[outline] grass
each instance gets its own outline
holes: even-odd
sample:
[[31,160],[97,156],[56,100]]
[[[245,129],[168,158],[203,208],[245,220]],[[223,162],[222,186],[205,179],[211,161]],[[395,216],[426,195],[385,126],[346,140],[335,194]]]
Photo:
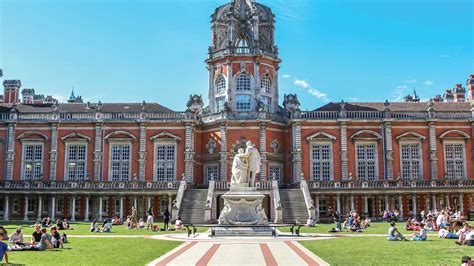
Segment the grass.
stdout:
[[434,236],[429,236],[427,241],[408,241],[404,242],[398,241],[387,241],[385,237],[362,236],[360,237],[343,237],[327,240],[300,241],[300,243],[313,252],[332,265],[460,265],[462,256],[472,256],[474,251],[474,247],[461,246],[455,245],[454,240],[440,239]]
[[[60,231],[61,235],[64,231],[67,235],[110,235],[157,235],[161,234],[178,233],[175,231],[164,231],[154,232],[150,230],[148,231],[145,229],[129,229],[124,225],[112,226],[112,233],[99,233],[89,232],[90,227],[90,223],[82,222],[77,222],[75,223],[71,223],[71,227],[75,230],[68,230]],[[6,228],[9,234],[19,227],[21,227],[26,240],[28,240],[34,230],[31,223],[17,222],[13,222],[8,222],[0,223],[2,225]],[[201,228],[197,228],[199,233],[207,231],[207,228]],[[188,233],[184,229],[181,233]],[[164,225],[160,222],[160,227]]]
[[175,241],[168,241],[140,238],[74,238],[70,238],[68,243],[64,245],[64,249],[57,249],[54,251],[18,251],[8,253],[10,263],[32,265],[144,265],[163,255],[181,244],[181,242]]

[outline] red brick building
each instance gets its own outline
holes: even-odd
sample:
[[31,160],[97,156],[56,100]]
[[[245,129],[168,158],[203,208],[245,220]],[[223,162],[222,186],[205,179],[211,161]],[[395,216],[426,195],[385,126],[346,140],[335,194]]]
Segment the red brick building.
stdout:
[[465,214],[474,209],[474,109],[473,105],[474,75],[469,76],[466,90],[459,84],[442,97],[438,96],[429,102],[420,102],[418,97],[407,97],[406,102],[330,103],[311,111],[300,111],[297,95],[284,95],[283,106],[279,106],[278,71],[281,62],[274,39],[275,17],[270,8],[252,1],[234,0],[216,9],[211,20],[212,42],[206,62],[209,70],[209,106],[204,107],[202,96],[191,96],[185,112],[174,111],[156,103],[83,103],[79,101],[42,103],[20,102],[19,95],[21,84],[20,80],[4,80],[4,101],[0,111],[0,213],[5,220],[14,219],[33,220],[48,216],[79,220],[130,215],[132,206],[137,206],[139,215],[144,215],[148,207],[153,206],[156,215],[167,208],[172,210],[173,216],[181,215],[186,222],[214,221],[222,207],[220,196],[228,189],[233,155],[250,139],[262,155],[262,167],[257,188],[267,196],[264,208],[272,221],[292,221],[296,218],[305,219],[309,216],[324,219],[330,206],[343,212],[355,209],[372,217],[380,217],[384,209],[399,209],[405,218],[420,210],[448,206],[464,210]]

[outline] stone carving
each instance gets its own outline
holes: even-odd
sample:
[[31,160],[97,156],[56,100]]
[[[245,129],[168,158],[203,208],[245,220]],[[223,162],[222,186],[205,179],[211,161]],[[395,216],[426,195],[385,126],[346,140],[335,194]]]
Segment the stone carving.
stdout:
[[273,139],[271,143],[271,146],[273,153],[278,153],[280,151],[281,145],[277,139]]
[[215,140],[211,138],[206,145],[206,148],[209,154],[214,154],[216,150],[216,142]]
[[251,141],[246,141],[246,151],[242,148],[239,149],[237,154],[234,157],[232,168],[232,185],[239,184],[243,184],[248,183],[250,187],[255,187],[255,178],[258,173],[260,173],[261,157],[259,151],[256,149]]

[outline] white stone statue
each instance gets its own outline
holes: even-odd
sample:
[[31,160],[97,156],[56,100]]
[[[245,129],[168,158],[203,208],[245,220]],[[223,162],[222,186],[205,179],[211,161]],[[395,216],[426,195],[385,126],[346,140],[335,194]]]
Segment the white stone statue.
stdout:
[[247,146],[246,151],[244,155],[247,157],[248,161],[248,172],[247,176],[250,188],[251,187],[255,187],[255,178],[258,173],[260,173],[261,159],[261,157],[258,150],[256,149],[251,141],[247,141],[246,146]]
[[244,151],[244,149],[240,148],[235,156],[233,160],[232,169],[232,177],[231,184],[241,184],[248,183],[247,175],[248,173],[248,161]]

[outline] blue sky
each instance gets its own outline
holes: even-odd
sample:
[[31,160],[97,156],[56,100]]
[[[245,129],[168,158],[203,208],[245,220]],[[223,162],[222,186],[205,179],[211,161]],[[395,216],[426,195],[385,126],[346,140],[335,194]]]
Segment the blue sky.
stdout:
[[[4,72],[4,79],[22,79],[23,88],[35,88],[38,92],[66,99],[72,88],[87,101],[120,102],[157,102],[176,110],[184,110],[189,94],[198,93],[207,98],[207,73],[204,62],[210,41],[210,16],[214,9],[229,0],[150,0],[146,1],[106,0],[0,0],[0,66]],[[372,101],[399,100],[415,88],[422,99],[428,99],[459,83],[465,84],[468,75],[474,73],[474,0],[259,0],[273,9],[277,23],[277,43],[283,63],[280,72],[280,103],[285,93],[297,93],[304,109],[314,109],[329,101]]]

